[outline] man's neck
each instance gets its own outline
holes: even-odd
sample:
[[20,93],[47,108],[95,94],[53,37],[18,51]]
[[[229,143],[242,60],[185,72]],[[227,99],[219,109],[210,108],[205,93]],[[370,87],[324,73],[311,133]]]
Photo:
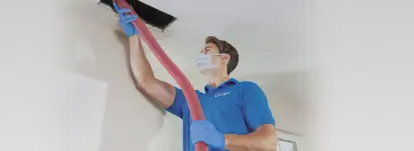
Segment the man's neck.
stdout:
[[209,82],[209,85],[214,88],[218,87],[220,85],[225,82],[229,80],[231,78],[227,75],[221,75],[223,76],[218,76],[213,79],[212,78]]

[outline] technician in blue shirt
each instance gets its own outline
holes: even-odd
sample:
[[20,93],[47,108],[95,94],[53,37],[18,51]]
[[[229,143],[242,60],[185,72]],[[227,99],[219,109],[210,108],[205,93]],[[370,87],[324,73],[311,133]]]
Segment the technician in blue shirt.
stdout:
[[179,117],[183,120],[183,145],[184,151],[193,151],[195,142],[205,142],[209,147],[209,151],[223,151],[227,150],[250,151],[275,151],[277,146],[276,130],[274,126],[275,122],[268,104],[266,96],[258,85],[252,82],[244,81],[240,82],[233,78],[229,78],[229,74],[235,69],[238,63],[238,52],[232,45],[225,41],[217,39],[216,37],[207,37],[204,47],[197,58],[197,66],[201,73],[207,77],[209,83],[204,87],[205,92],[196,91],[200,101],[206,120],[192,121],[188,106],[184,96],[182,90],[156,78],[145,56],[141,43],[140,36],[131,24],[138,16],[126,15],[130,10],[126,9],[120,9],[115,5],[115,10],[118,12],[120,24],[125,33],[129,38],[131,69],[135,79],[137,88],[151,100],[171,113]]

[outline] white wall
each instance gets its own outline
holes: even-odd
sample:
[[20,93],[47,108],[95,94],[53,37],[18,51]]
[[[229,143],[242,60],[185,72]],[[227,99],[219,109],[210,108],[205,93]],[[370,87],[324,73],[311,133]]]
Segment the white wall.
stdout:
[[[73,47],[72,52],[68,52],[68,69],[72,71],[104,81],[108,83],[108,90],[106,108],[101,131],[102,135],[99,150],[102,151],[125,150],[148,150],[148,146],[163,124],[163,118],[164,114],[162,110],[158,110],[155,106],[148,101],[137,91],[129,74],[128,64],[126,60],[126,45],[127,40],[125,36],[115,32],[118,28],[116,19],[114,13],[108,10],[98,6],[94,3],[80,3],[71,8],[78,7],[79,12],[73,12],[71,36],[71,40],[72,46],[76,46],[79,41],[85,41],[84,46],[78,47]],[[153,56],[149,54],[148,56],[158,77],[167,80],[171,81],[167,74],[155,60]],[[76,60],[77,56],[86,56],[81,53],[87,51],[91,53],[90,57],[83,60]],[[160,146],[158,143],[154,146]]]
[[320,129],[318,121],[318,108],[314,106],[290,100],[287,100],[274,95],[269,95],[269,100],[275,120],[277,121],[277,127],[279,130],[288,132],[299,136],[302,151],[320,151],[318,143],[320,143],[319,133]]
[[323,119],[321,119],[321,107],[320,103],[321,96],[320,91],[323,85],[322,81],[322,70],[315,70],[309,71],[287,73],[264,77],[260,80],[254,80],[260,82],[269,100],[269,104],[272,110],[275,119],[277,123],[276,128],[282,131],[290,133],[299,136],[299,139],[302,151],[322,151],[321,144],[321,124]]

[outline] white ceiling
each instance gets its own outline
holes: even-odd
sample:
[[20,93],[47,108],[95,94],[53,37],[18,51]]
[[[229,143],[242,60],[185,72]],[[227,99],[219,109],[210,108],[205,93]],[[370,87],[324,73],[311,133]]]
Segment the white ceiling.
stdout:
[[240,65],[235,73],[238,75],[255,74],[270,74],[301,69],[303,64],[301,58],[301,54],[303,30],[303,0],[272,0],[250,1],[240,1],[232,0],[222,1],[216,0],[204,1],[182,0],[140,0],[143,2],[173,15],[177,17],[177,21],[170,26],[164,33],[154,33],[157,39],[166,51],[172,51],[180,53],[170,53],[170,55],[175,55],[180,58],[178,62],[193,62],[196,54],[202,47],[205,36],[213,35],[226,40],[233,44],[239,50],[240,56]]
[[[238,66],[233,75],[238,76],[268,74],[273,74],[283,72],[294,72],[303,68],[303,55],[302,51],[303,47],[304,25],[303,0],[272,0],[250,1],[237,1],[233,0],[221,1],[216,0],[204,1],[182,0],[141,0],[150,5],[173,15],[177,17],[177,21],[172,24],[166,31],[162,33],[154,30],[153,34],[164,49],[177,65],[188,74],[193,74],[188,71],[197,72],[195,68],[194,59],[196,55],[203,46],[205,37],[212,35],[228,41],[238,49],[240,56],[240,61]],[[78,2],[77,13],[83,14],[88,21],[92,18],[101,26],[109,26],[106,24],[115,24],[115,17],[112,18],[107,15],[112,14],[112,10],[106,10],[102,7],[96,5],[98,0],[88,0],[85,2]]]
[[230,0],[224,1],[216,0],[204,1],[182,0],[141,0],[150,5],[173,15],[179,18],[163,33],[157,35],[166,51],[178,53],[181,59],[177,60],[183,62],[194,62],[194,57],[199,51],[203,45],[204,38],[209,35],[213,35],[226,40],[233,44],[240,51],[240,65],[235,73],[238,75],[255,74],[272,74],[280,72],[304,70],[308,70],[319,65],[321,53],[318,49],[316,44],[317,36],[314,29],[318,19],[315,12],[317,1],[312,1],[314,5],[309,5],[310,0],[270,0],[250,1]]

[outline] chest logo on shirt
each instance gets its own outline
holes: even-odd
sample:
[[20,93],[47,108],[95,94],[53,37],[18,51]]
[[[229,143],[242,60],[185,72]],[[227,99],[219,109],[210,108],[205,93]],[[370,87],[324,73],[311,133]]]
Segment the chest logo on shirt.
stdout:
[[215,97],[219,97],[226,96],[230,94],[230,92],[225,92],[221,93],[217,93],[213,96]]

